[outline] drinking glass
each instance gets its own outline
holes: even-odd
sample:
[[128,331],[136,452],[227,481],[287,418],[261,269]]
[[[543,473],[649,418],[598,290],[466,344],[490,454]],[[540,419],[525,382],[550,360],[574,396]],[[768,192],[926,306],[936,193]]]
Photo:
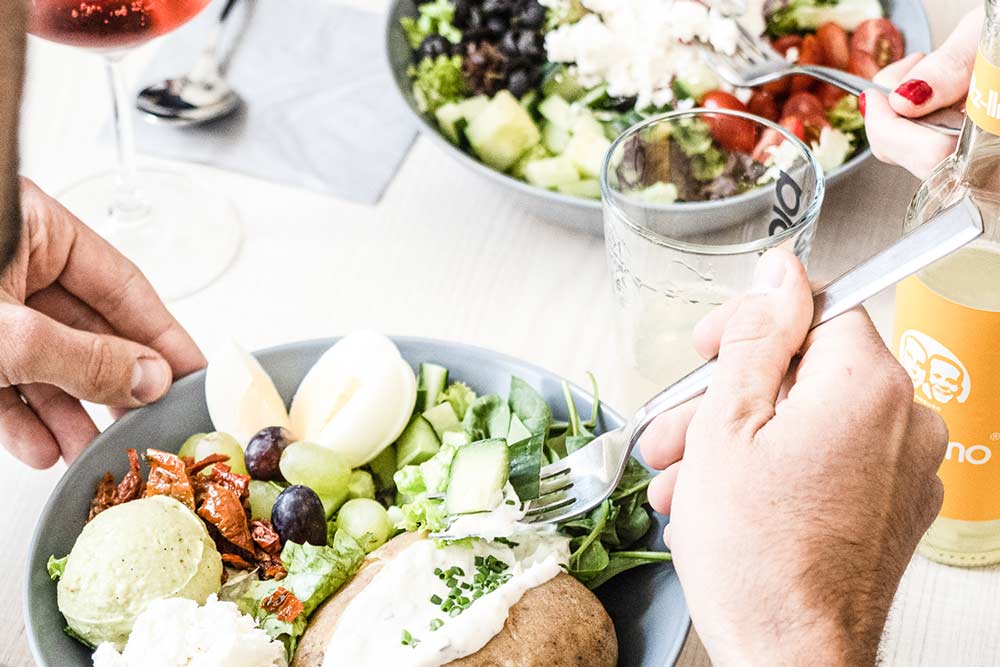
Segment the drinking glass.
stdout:
[[[807,263],[824,193],[821,165],[805,144],[779,125],[739,111],[694,109],[658,115],[630,128],[614,142],[606,155],[601,175],[606,246],[616,305],[618,343],[624,362],[645,395],[662,388],[703,363],[690,340],[694,326],[708,311],[748,289],[758,257],[769,249],[783,246]],[[757,137],[766,138],[773,147],[753,157],[713,145],[714,155],[701,156],[690,147],[701,136],[705,149],[711,140],[704,130],[723,117],[731,117]],[[711,160],[725,165],[726,176],[705,181],[692,176],[698,169],[709,169]],[[710,194],[728,194],[723,198],[703,200]],[[677,196],[691,201],[669,201]]]
[[219,276],[233,260],[240,244],[240,230],[235,210],[227,198],[197,185],[185,175],[163,170],[136,169],[135,157],[132,97],[124,82],[121,61],[130,49],[175,29],[196,16],[210,0],[29,0],[29,32],[39,37],[99,54],[104,57],[113,103],[113,120],[117,151],[117,171],[87,177],[58,195],[61,202],[138,265],[164,298],[175,299],[193,293]]

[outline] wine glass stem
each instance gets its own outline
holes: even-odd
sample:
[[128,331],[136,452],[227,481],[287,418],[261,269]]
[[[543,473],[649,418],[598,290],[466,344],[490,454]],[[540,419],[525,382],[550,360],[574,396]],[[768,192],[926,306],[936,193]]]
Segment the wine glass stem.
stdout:
[[117,150],[118,170],[118,178],[110,208],[110,216],[113,224],[125,225],[138,223],[149,215],[149,207],[138,192],[136,173],[134,125],[131,100],[126,87],[122,63],[122,54],[112,54],[105,57],[108,77],[111,89],[113,105],[113,123]]

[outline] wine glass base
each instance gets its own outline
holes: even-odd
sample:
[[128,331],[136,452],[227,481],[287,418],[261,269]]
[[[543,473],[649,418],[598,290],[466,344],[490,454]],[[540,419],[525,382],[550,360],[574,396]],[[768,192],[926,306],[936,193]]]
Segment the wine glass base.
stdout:
[[241,240],[241,232],[236,210],[227,198],[200,186],[184,175],[167,171],[140,169],[136,177],[140,195],[148,207],[148,213],[126,222],[114,218],[109,207],[115,196],[117,173],[109,172],[87,178],[58,193],[57,199],[138,266],[164,300],[176,300],[201,290],[225,272],[237,255]]

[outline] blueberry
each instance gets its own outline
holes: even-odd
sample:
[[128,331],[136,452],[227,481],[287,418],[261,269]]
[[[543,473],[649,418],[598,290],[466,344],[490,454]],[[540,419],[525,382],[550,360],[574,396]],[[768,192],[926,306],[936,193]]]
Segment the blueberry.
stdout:
[[528,30],[522,30],[518,32],[516,39],[517,51],[523,57],[533,59],[542,55],[543,49],[543,45],[541,35],[536,32]]
[[532,87],[532,82],[529,73],[523,69],[516,69],[510,75],[508,81],[507,88],[515,97],[519,98],[526,94]]
[[527,28],[540,28],[544,25],[546,17],[546,9],[534,0],[530,0],[526,5],[515,17],[515,23],[519,26]]
[[500,48],[503,53],[509,57],[513,58],[517,56],[519,53],[516,36],[516,32],[512,30],[508,30],[503,36],[500,43]]
[[500,37],[508,28],[508,21],[498,17],[493,16],[486,20],[485,26],[487,33],[494,37]]
[[417,59],[421,60],[425,58],[436,58],[441,55],[446,55],[451,53],[451,43],[440,34],[431,34],[422,41],[417,50]]

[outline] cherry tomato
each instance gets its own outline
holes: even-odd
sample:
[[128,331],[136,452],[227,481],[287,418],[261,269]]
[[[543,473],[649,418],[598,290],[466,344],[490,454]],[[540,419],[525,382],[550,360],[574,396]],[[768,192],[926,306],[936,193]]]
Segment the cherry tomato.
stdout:
[[824,109],[828,110],[837,104],[847,93],[838,87],[824,82],[816,88],[816,93],[823,105]]
[[[753,149],[756,141],[756,126],[752,121],[740,118],[718,115],[705,115],[705,121],[716,141],[727,151],[750,153]],[[701,100],[701,106],[708,108],[736,110],[747,112],[748,108],[736,97],[723,91],[717,90],[706,93]]]
[[871,78],[884,67],[902,58],[904,51],[904,39],[898,29],[887,19],[880,18],[867,20],[861,23],[852,35],[850,41],[849,71],[860,76]]
[[751,113],[773,121],[777,121],[779,117],[779,109],[776,101],[773,95],[764,90],[756,90],[751,97],[748,104],[748,108]]
[[[763,132],[760,140],[755,147],[751,157],[756,161],[765,164],[770,155],[770,148],[780,145],[784,140],[783,135],[777,130],[768,128]],[[780,124],[800,139],[805,139],[805,127],[802,120],[796,117],[790,117],[782,120]]]
[[826,65],[845,71],[849,65],[850,51],[848,34],[841,26],[834,22],[828,22],[821,25],[817,30],[816,37],[821,46]]
[[807,92],[798,92],[791,95],[782,107],[782,117],[794,116],[804,120],[816,115],[823,115],[824,107],[819,98],[811,93]]
[[[825,64],[825,59],[821,44],[815,35],[807,35],[803,39],[798,60],[798,63],[802,65],[821,65]],[[805,75],[795,75],[791,77],[791,84],[790,89],[793,93],[808,90],[812,86],[815,81],[813,78]]]
[[[777,39],[772,42],[772,47],[784,57],[787,53],[790,48],[800,49],[802,42],[802,38],[797,35],[787,35]],[[783,95],[788,93],[791,84],[791,80],[788,76],[763,85],[762,84],[761,89],[773,95],[778,96]]]

